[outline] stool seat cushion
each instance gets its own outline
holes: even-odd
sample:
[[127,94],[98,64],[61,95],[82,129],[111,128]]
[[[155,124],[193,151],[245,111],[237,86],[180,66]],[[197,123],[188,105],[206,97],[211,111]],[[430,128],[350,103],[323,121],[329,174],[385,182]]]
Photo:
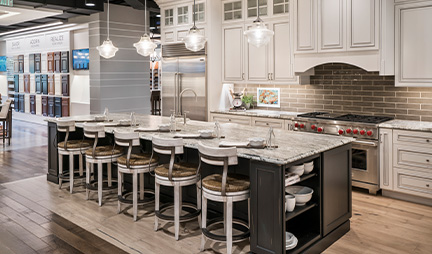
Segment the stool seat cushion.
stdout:
[[[97,146],[95,150],[95,156],[104,156],[119,155],[123,154],[124,150],[123,148],[119,147],[115,147],[113,151],[113,146]],[[87,149],[85,153],[89,156],[92,156],[92,148],[88,149]]]
[[[190,163],[185,162],[181,162],[179,163],[175,163],[173,169],[172,173],[172,177],[176,178],[183,177],[189,177],[195,175],[197,171],[198,165]],[[168,177],[169,169],[169,164],[159,165],[155,170],[155,174],[156,174],[163,177]]]
[[[130,161],[130,165],[133,166],[148,166],[150,161],[151,155],[152,154],[147,154],[142,153],[138,154],[131,154]],[[121,164],[126,165],[127,163],[127,155],[121,155],[117,160],[118,163]],[[150,164],[152,164],[157,163],[159,159],[157,156],[153,156],[153,157]]]
[[[248,177],[243,175],[235,174],[228,174],[227,178],[226,187],[226,192],[236,192],[248,190],[250,186],[250,182]],[[202,185],[203,187],[213,191],[222,192],[222,175],[220,174],[211,174],[213,175],[206,176],[202,181]]]
[[[83,148],[87,148],[93,145],[93,141],[91,140],[68,140],[66,144],[67,149],[74,149]],[[64,141],[58,143],[58,148],[64,149],[64,143],[65,143]]]

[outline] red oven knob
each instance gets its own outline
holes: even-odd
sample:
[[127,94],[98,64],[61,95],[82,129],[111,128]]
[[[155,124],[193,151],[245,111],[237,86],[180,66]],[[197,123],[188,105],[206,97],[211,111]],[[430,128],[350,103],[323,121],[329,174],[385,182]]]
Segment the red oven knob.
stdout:
[[371,131],[367,131],[367,135],[370,136],[372,136],[373,132]]
[[314,130],[316,127],[316,125],[311,125],[311,129]]
[[299,127],[299,124],[297,123],[296,122],[294,126],[297,128]]
[[321,133],[322,131],[323,133],[323,128],[322,127],[318,127],[317,131]]
[[339,129],[338,134],[340,135],[344,134],[344,130],[343,129]]
[[351,129],[347,129],[346,132],[348,134],[350,134],[352,130]]
[[353,132],[353,134],[358,134],[359,130],[358,129],[354,129]]
[[361,130],[360,133],[361,135],[365,135],[366,131],[365,130]]
[[300,128],[304,128],[306,126],[304,124],[300,124]]

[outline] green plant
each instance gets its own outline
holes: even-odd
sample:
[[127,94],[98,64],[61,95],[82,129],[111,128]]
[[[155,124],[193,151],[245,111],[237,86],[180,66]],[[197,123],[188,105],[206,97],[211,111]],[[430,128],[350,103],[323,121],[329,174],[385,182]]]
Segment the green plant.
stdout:
[[252,103],[256,102],[253,97],[253,95],[249,95],[245,94],[242,98],[242,102],[246,104],[254,104]]

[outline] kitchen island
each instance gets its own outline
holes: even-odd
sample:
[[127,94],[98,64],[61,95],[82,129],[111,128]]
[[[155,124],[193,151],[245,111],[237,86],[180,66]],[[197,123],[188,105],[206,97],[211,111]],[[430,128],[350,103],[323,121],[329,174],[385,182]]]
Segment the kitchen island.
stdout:
[[[350,227],[351,207],[351,138],[330,136],[310,133],[302,133],[283,130],[275,130],[277,149],[258,149],[238,148],[239,164],[229,170],[250,176],[250,239],[251,251],[255,253],[317,253],[324,250],[348,231]],[[285,170],[291,166],[312,161],[314,162],[314,169],[310,174],[302,176],[298,185],[307,186],[314,190],[312,198],[305,206],[297,206],[293,212],[285,212]],[[250,137],[266,137],[268,128],[246,126],[229,123],[221,124],[222,140],[231,142],[246,141]],[[55,119],[49,121],[48,127],[49,141],[49,158],[48,181],[58,182],[58,165],[57,154],[54,144],[63,140],[64,136],[57,133]],[[198,153],[196,148],[199,141],[208,146],[218,146],[220,139],[198,139],[184,139],[186,150],[182,159],[189,162],[198,163]],[[107,138],[101,142],[109,143],[113,141],[112,134],[116,128],[133,131],[137,128],[115,126],[120,119],[129,119],[129,114],[113,114],[109,116],[112,122],[102,123],[106,125]],[[192,121],[188,121],[186,125],[178,124],[179,134],[197,133],[201,129],[213,129],[215,123]],[[137,121],[140,127],[155,128],[160,124],[169,122],[168,117],[136,115]],[[151,140],[154,135],[173,138],[174,134],[158,132],[140,132],[143,150],[150,152],[151,148]],[[69,118],[76,121],[77,131],[73,136],[77,139],[82,138],[82,122],[95,120],[93,116],[82,116]],[[293,233],[299,240],[297,247],[291,250],[285,251],[285,231]],[[235,207],[234,216],[247,220],[247,203]],[[193,188],[184,192],[184,200],[192,199],[194,195]],[[203,177],[215,171],[209,167],[203,167],[202,173]],[[208,206],[216,215],[222,209],[216,206]],[[64,160],[64,168],[69,164]],[[148,183],[146,187],[155,187]],[[173,196],[169,192],[166,196]]]

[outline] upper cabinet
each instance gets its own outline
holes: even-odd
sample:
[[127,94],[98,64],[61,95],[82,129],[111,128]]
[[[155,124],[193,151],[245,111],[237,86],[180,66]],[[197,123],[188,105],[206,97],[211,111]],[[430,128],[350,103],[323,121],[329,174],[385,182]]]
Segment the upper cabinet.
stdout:
[[432,34],[431,24],[432,24],[432,1],[425,1],[423,2],[407,3],[395,6],[395,80],[396,86],[432,86],[432,52],[431,48]]
[[347,41],[347,50],[355,50],[378,49],[379,47],[378,43],[379,33],[379,1],[371,0],[348,0],[347,3]]

